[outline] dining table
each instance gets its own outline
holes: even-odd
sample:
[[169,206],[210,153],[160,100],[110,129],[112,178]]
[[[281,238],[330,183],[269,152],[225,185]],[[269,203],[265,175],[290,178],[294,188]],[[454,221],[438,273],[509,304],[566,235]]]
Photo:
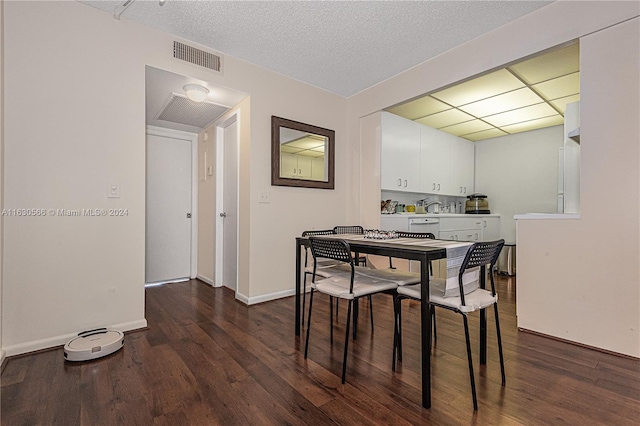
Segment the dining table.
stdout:
[[[429,409],[431,405],[431,377],[430,346],[432,327],[432,320],[429,307],[429,265],[431,261],[446,258],[447,254],[447,246],[456,242],[430,239],[398,238],[380,239],[369,238],[361,234],[339,234],[335,235],[323,235],[322,238],[334,238],[346,241],[358,259],[358,254],[369,254],[418,261],[420,265],[421,289],[421,339],[422,363],[421,368],[422,406]],[[301,288],[303,269],[301,251],[310,245],[308,237],[296,237],[296,269],[295,304],[295,335],[299,337],[301,329]]]

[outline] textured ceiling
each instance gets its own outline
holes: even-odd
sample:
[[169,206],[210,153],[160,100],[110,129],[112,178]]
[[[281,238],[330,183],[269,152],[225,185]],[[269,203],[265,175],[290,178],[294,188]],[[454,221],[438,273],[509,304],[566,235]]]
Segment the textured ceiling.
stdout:
[[[135,0],[121,15],[121,19],[128,19],[186,39],[346,97],[357,93],[416,65],[546,5],[551,1],[265,1],[190,1],[168,0],[162,7],[157,0]],[[81,2],[112,13],[126,1],[85,1]]]

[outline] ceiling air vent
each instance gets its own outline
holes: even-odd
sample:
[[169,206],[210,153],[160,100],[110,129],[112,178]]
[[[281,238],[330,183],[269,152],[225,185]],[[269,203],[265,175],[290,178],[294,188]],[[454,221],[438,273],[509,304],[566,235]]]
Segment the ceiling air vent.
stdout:
[[193,64],[198,65],[222,74],[222,57],[218,55],[175,41],[173,43],[173,57]]
[[183,96],[172,92],[155,119],[201,128],[205,128],[228,110],[228,107],[208,102],[194,102]]

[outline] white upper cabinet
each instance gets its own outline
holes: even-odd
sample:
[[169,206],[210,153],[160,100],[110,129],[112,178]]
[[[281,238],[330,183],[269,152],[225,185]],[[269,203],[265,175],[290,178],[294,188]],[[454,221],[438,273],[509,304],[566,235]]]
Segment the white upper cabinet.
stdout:
[[437,194],[449,194],[450,190],[450,140],[446,137],[450,135],[435,129],[421,125],[420,133],[421,137],[421,151],[420,155],[421,161],[421,192]]
[[465,197],[473,192],[474,180],[474,147],[473,143],[441,131],[383,111],[381,115],[381,189],[386,190]]
[[451,169],[450,167],[451,186],[450,195],[465,196],[473,193],[474,181],[475,148],[472,142],[454,136],[450,139],[451,145]]
[[381,155],[382,159],[381,176],[381,189],[412,192],[420,192],[420,128],[420,124],[392,114],[382,112],[382,134]]

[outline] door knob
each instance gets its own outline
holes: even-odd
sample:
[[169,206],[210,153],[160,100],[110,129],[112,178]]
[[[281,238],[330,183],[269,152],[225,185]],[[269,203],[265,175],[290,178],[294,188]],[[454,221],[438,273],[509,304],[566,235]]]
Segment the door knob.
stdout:
[[228,215],[224,212],[221,212],[219,216],[224,218],[225,217]]

